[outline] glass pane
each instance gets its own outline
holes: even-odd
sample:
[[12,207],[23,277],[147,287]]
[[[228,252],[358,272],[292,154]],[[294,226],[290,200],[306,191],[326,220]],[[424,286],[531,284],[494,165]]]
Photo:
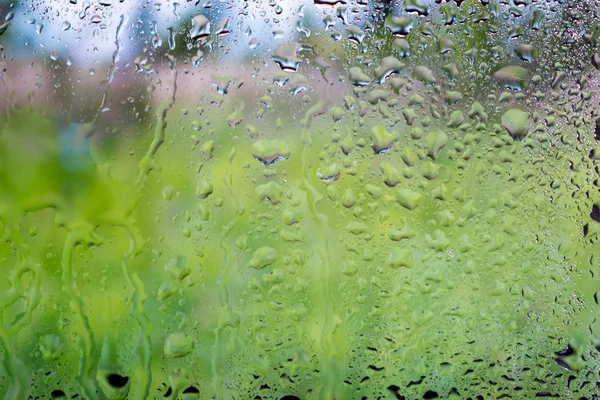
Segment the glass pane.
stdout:
[[598,318],[600,259],[600,124],[599,120],[600,8],[593,0],[261,0],[116,0],[22,1],[0,0],[0,301],[0,397],[7,399],[472,399],[530,398],[593,399],[600,393],[600,322]]

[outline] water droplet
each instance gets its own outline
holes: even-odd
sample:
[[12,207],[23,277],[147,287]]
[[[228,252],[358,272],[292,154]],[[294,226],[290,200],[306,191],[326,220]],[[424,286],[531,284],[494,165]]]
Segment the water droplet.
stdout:
[[524,138],[529,131],[529,123],[530,113],[517,109],[511,109],[502,114],[502,124],[511,137],[516,140],[520,140]]
[[397,269],[401,267],[410,268],[414,268],[413,254],[410,250],[398,248],[394,248],[389,254],[387,260],[387,265],[393,269]]
[[354,86],[365,86],[371,83],[371,78],[364,73],[361,68],[357,67],[352,67],[349,71],[351,81]]
[[272,55],[273,61],[278,64],[283,71],[297,72],[301,63],[300,54],[303,51],[313,51],[311,46],[301,44],[297,42],[288,42],[277,45]]
[[413,74],[412,72],[413,78],[414,78],[419,80],[426,84],[430,85],[435,83],[436,79],[432,71],[428,68],[424,66],[417,66],[413,68]]
[[409,210],[413,210],[419,206],[422,198],[422,196],[420,193],[407,189],[399,188],[396,192],[396,201],[402,206]]
[[394,47],[397,51],[400,57],[409,57],[411,53],[411,47],[409,43],[406,39],[402,38],[398,38],[394,40],[393,45]]
[[257,160],[268,166],[280,160],[287,160],[291,154],[288,146],[284,141],[279,139],[271,140],[263,140],[258,141],[252,145],[252,154]]
[[396,58],[392,56],[387,56],[382,59],[379,66],[375,72],[375,78],[378,83],[382,84],[387,78],[393,74],[397,74],[401,72],[405,65]]
[[217,35],[221,36],[225,36],[229,34],[231,31],[229,24],[230,26],[230,19],[228,18],[223,18],[220,22],[216,30]]
[[523,90],[527,88],[529,81],[529,75],[528,71],[524,68],[519,66],[511,65],[500,69],[494,74],[494,78],[504,86],[504,87],[515,90]]
[[165,265],[165,269],[176,281],[180,281],[191,273],[191,269],[187,266],[186,257],[180,256],[175,258],[170,261]]
[[394,167],[391,163],[387,162],[382,162],[380,165],[380,169],[383,174],[384,178],[384,183],[390,187],[394,187],[398,185],[401,181],[401,177],[400,173],[397,168]]
[[190,32],[190,36],[192,40],[202,40],[208,37],[210,33],[210,20],[205,16],[200,14],[192,18],[192,28]]
[[353,191],[349,188],[347,188],[342,198],[342,205],[347,208],[349,208],[353,207],[356,203],[356,196],[355,196]]
[[397,36],[405,36],[409,34],[415,25],[411,17],[405,16],[399,16],[389,15],[386,19],[385,23],[385,27],[390,30],[391,34]]
[[338,5],[345,4],[346,4],[347,0],[314,0],[315,7],[316,6],[323,7],[332,8]]
[[249,42],[249,48],[255,50],[253,49],[257,49],[260,45],[261,42],[260,41],[258,38],[252,38]]
[[57,334],[46,334],[41,336],[39,340],[39,344],[41,353],[44,359],[49,360],[57,360],[60,356],[65,347],[65,344],[61,337]]
[[374,126],[371,130],[372,147],[375,153],[378,154],[389,151],[392,146],[397,139],[397,133],[393,131],[388,131],[384,126],[378,125],[379,126]]
[[205,199],[213,193],[214,189],[214,188],[213,184],[208,181],[203,179],[197,184],[196,193],[196,197],[200,199]]
[[426,4],[419,0],[405,0],[404,3],[404,8],[407,13],[416,13],[419,15],[424,16],[429,15],[430,11],[429,5]]
[[446,133],[442,131],[438,130],[433,130],[428,134],[426,138],[428,155],[435,160],[437,159],[440,151],[448,142],[448,137]]
[[347,28],[348,36],[348,40],[349,40],[357,44],[362,44],[363,41],[366,35],[364,31],[363,31],[358,27],[354,25],[351,26]]
[[178,332],[169,335],[166,340],[164,346],[164,353],[165,357],[170,358],[180,358],[188,355],[194,351],[194,340],[190,337],[183,333]]
[[316,174],[321,181],[328,182],[334,181],[338,179],[340,175],[340,168],[335,164],[333,163],[326,166],[319,168]]
[[525,61],[532,63],[534,58],[537,57],[537,50],[533,45],[525,43],[520,43],[522,44],[517,45],[515,51],[518,56]]
[[275,263],[278,259],[278,251],[271,247],[266,246],[262,247],[253,252],[252,259],[248,262],[247,267],[259,270],[264,268]]

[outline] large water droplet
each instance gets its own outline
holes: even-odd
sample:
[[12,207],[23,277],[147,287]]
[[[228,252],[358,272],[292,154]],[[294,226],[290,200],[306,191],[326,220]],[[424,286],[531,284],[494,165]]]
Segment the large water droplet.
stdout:
[[190,36],[192,40],[201,40],[206,38],[210,33],[210,20],[205,16],[200,14],[192,18],[192,28],[190,32]]
[[505,87],[515,90],[523,90],[528,87],[529,79],[529,72],[525,68],[518,66],[513,65],[509,65],[500,69],[494,74],[494,78],[499,82]]
[[274,140],[260,140],[252,145],[252,153],[255,158],[266,165],[271,165],[279,160],[287,160],[291,154],[288,145],[282,140],[276,139]]
[[524,138],[529,131],[529,123],[530,113],[517,109],[510,109],[503,114],[501,120],[502,120],[502,124],[511,137],[516,140],[520,140]]

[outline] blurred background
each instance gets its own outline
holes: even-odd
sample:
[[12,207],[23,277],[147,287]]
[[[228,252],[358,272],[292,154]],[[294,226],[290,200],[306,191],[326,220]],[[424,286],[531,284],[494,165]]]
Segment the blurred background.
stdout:
[[301,1],[147,0],[0,0],[0,303],[0,396],[7,399],[381,399],[596,398],[600,336],[597,318],[600,217],[598,117],[599,9],[595,1],[513,0],[315,0]]

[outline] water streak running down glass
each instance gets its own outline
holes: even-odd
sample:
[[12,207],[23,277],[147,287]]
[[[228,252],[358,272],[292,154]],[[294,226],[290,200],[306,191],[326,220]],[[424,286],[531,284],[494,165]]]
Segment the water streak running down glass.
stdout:
[[594,0],[146,0],[0,0],[0,399],[334,400],[362,399],[597,399],[600,391],[600,5]]

